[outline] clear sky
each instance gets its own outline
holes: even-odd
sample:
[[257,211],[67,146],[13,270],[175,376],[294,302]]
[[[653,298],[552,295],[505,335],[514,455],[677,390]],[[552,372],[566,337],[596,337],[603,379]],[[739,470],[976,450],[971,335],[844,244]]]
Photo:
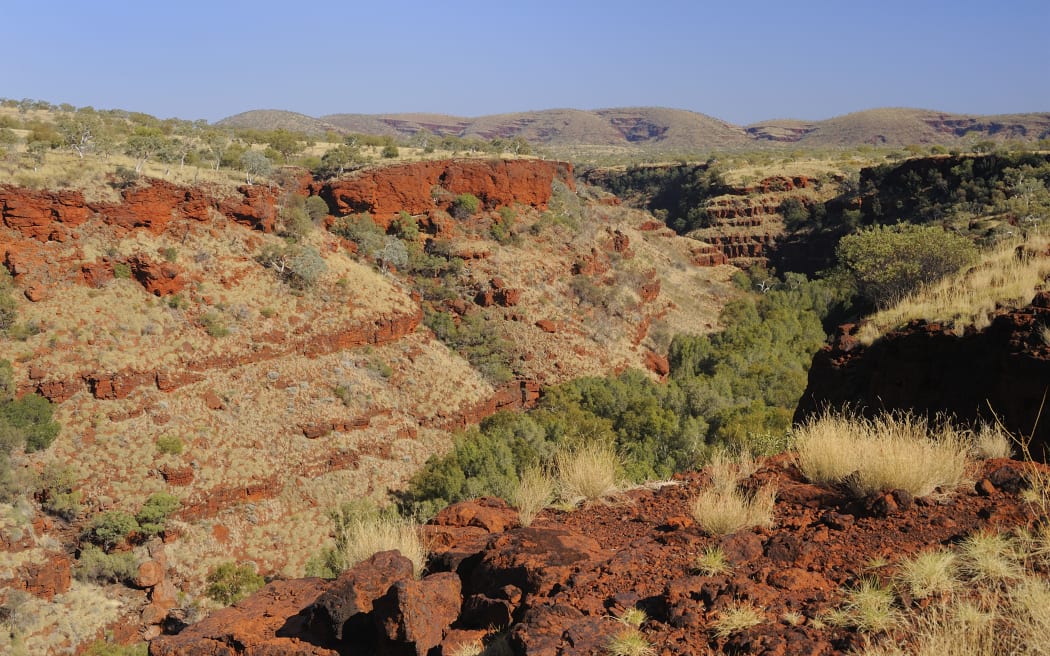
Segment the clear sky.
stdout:
[[841,0],[808,2],[651,0],[417,1],[399,0],[280,2],[269,0],[0,0],[0,96],[145,112],[162,117],[214,120],[249,109],[285,109],[313,116],[335,113],[435,112],[464,116],[565,107],[588,109],[624,106],[661,106],[693,110],[739,124],[774,118],[819,119],[875,107],[916,107],[974,114],[1050,111],[1050,0]]

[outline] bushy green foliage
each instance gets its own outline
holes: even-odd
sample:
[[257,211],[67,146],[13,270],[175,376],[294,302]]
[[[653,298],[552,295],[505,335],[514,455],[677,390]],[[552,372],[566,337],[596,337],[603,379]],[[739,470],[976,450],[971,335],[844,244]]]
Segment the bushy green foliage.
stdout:
[[394,234],[401,239],[408,241],[414,241],[418,239],[420,233],[418,224],[415,218],[406,212],[402,210],[392,223],[391,227]]
[[304,206],[307,213],[311,220],[315,224],[320,224],[329,213],[329,208],[326,202],[320,196],[310,196],[305,199]]
[[671,473],[700,466],[716,446],[767,452],[782,450],[794,407],[805,388],[807,368],[814,352],[825,342],[821,320],[839,300],[841,294],[828,283],[807,281],[802,275],[791,275],[762,294],[749,295],[728,305],[722,317],[725,331],[708,336],[677,336],[670,347],[671,376],[667,384],[657,384],[640,371],[629,370],[615,377],[578,379],[545,390],[539,408],[526,414],[498,414],[456,437],[455,448],[443,457],[432,457],[412,479],[400,499],[403,510],[424,518],[448,503],[479,495],[492,494],[506,496],[526,469],[550,465],[552,454],[560,447],[572,448],[595,442],[611,445],[623,459],[626,476],[633,481],[670,477]]
[[512,345],[497,334],[492,324],[479,312],[471,313],[460,318],[458,324],[449,312],[427,311],[424,320],[427,326],[447,345],[461,354],[477,369],[490,380],[497,383],[507,382],[513,378],[514,374],[510,366]]
[[884,306],[919,288],[957,271],[976,260],[977,250],[970,239],[944,230],[940,227],[905,224],[891,226],[876,226],[842,238],[836,250],[839,263],[854,279],[859,291],[866,299],[879,306]]
[[82,548],[74,569],[74,575],[79,580],[100,583],[128,581],[137,574],[138,562],[133,553],[125,552],[107,553],[95,545],[87,545]]
[[207,574],[207,587],[204,592],[208,597],[224,605],[229,605],[237,602],[263,586],[265,581],[254,569],[250,564],[239,565],[231,561],[220,565]]
[[10,275],[5,268],[0,267],[0,333],[6,333],[9,328],[14,325],[17,318],[17,303],[13,296],[13,288]]
[[138,531],[140,527],[134,516],[124,511],[116,510],[104,512],[98,515],[90,522],[83,535],[84,539],[108,551],[118,544],[133,532]]
[[464,193],[456,196],[452,204],[451,212],[454,217],[458,219],[466,219],[477,213],[480,208],[480,200],[472,194]]
[[918,224],[941,220],[957,215],[970,215],[1009,211],[1020,217],[1028,215],[1035,209],[1045,213],[1050,207],[1050,195],[1046,192],[1050,183],[1050,158],[1044,153],[1019,151],[908,160],[898,163],[890,163],[864,170],[860,182],[863,205],[863,222],[870,224],[892,224],[907,217]]
[[118,279],[131,279],[131,269],[129,265],[125,263],[116,263],[113,268],[114,270],[114,277]]
[[35,394],[28,394],[19,399],[14,399],[0,405],[0,420],[21,431],[23,436],[25,451],[30,452],[46,449],[53,442],[59,431],[59,425],[52,420],[53,409],[50,400]]
[[618,175],[606,175],[594,181],[622,198],[638,203],[664,220],[669,227],[682,234],[707,225],[708,217],[705,205],[708,199],[727,192],[720,169],[712,163],[700,164],[682,164],[674,166],[631,166]]
[[164,530],[167,519],[180,505],[179,498],[166,493],[154,493],[146,501],[135,518],[138,524],[139,530],[143,535],[148,536],[156,535]]
[[77,478],[73,468],[52,463],[45,466],[38,479],[36,485],[37,495],[44,511],[52,515],[71,521],[79,515],[82,509],[80,491],[76,489]]
[[350,215],[338,218],[331,228],[331,232],[356,243],[360,254],[372,257],[382,249],[384,245],[385,234],[368,213]]

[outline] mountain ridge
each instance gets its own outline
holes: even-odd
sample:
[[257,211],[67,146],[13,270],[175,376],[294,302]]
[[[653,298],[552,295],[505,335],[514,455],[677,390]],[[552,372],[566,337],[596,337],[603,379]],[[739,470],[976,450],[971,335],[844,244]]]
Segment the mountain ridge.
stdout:
[[533,144],[552,147],[601,146],[664,150],[729,150],[785,146],[826,147],[869,145],[898,146],[918,144],[951,146],[979,139],[1036,141],[1050,137],[1050,111],[991,115],[963,114],[916,108],[874,108],[816,121],[779,118],[738,125],[699,112],[663,107],[623,107],[588,110],[565,108],[464,117],[433,113],[331,114],[315,118],[281,110],[251,110],[221,119],[216,125],[236,128],[289,129],[321,135],[329,131],[408,137],[423,129],[441,136],[476,137],[485,139],[522,137]]

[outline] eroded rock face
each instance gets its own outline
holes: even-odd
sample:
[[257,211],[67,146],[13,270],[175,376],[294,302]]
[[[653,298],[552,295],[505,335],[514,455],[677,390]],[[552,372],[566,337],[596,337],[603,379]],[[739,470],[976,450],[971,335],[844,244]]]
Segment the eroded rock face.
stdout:
[[964,422],[979,419],[994,421],[992,410],[1011,433],[1028,435],[1037,426],[1030,451],[1037,457],[1050,447],[1050,422],[1037,420],[1050,373],[1050,349],[1038,334],[1040,326],[1050,324],[1050,292],[1040,292],[1027,307],[999,314],[987,329],[956,336],[939,324],[916,321],[864,348],[846,333],[816,354],[809,375],[809,383],[796,412],[795,421],[800,421],[829,404],[836,407],[846,403],[869,412],[876,410],[911,410],[932,417],[941,411],[951,413]]
[[429,213],[437,207],[447,209],[456,194],[471,193],[481,201],[485,209],[491,210],[517,203],[545,209],[550,199],[552,182],[559,179],[574,189],[571,164],[538,160],[445,160],[413,163],[370,170],[324,184],[320,194],[339,215],[368,212],[379,225],[385,229],[401,210],[414,215]]

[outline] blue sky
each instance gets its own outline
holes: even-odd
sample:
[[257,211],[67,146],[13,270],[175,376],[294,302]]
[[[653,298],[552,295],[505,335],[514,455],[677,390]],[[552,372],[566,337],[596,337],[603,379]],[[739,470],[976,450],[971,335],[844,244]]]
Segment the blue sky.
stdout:
[[0,58],[0,96],[142,111],[159,116],[214,120],[249,109],[285,109],[315,116],[333,113],[430,112],[468,116],[563,107],[665,106],[697,111],[738,124],[773,118],[819,119],[875,107],[917,107],[975,114],[1050,111],[1050,0],[948,1],[846,0],[810,2],[636,0],[500,2],[384,0],[304,3],[228,0],[163,2],[100,0],[5,0],[0,9],[5,54]]

